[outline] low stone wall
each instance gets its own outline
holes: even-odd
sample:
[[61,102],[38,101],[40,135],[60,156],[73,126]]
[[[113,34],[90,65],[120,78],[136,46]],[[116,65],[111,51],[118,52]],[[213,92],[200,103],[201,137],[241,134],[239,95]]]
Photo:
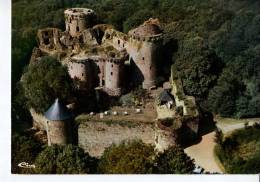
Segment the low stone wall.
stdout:
[[145,143],[150,144],[154,144],[155,135],[154,128],[154,123],[137,123],[129,122],[129,126],[126,122],[122,123],[110,123],[90,121],[85,122],[80,124],[78,131],[78,142],[80,147],[81,147],[92,156],[97,156],[97,157],[101,156],[105,149],[112,144],[118,144],[125,140],[141,140]]

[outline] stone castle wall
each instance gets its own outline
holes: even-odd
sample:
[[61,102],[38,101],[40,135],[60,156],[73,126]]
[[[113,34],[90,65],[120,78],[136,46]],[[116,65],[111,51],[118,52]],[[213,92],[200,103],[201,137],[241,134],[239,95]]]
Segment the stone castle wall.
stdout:
[[[158,121],[150,123],[123,121],[125,122],[111,121],[107,122],[99,121],[87,121],[80,124],[78,130],[78,145],[81,147],[92,156],[100,157],[104,150],[112,144],[118,144],[126,140],[140,140],[145,143],[154,145],[158,151],[163,151],[169,147],[176,144],[177,138],[177,133],[168,127],[164,126]],[[55,121],[48,121],[42,114],[38,114],[31,109],[31,113],[34,121],[34,125],[36,125],[47,132],[50,139],[51,144],[57,143],[62,144],[70,143],[72,135],[69,131],[72,129],[68,121],[63,122]],[[46,125],[47,121],[48,123],[47,128]],[[196,122],[194,126],[196,127]],[[69,124],[66,126],[64,125]]]
[[198,134],[200,119],[200,113],[196,104],[195,98],[193,96],[189,96],[185,95],[183,88],[183,86],[181,80],[177,79],[173,79],[173,73],[171,73],[171,77],[170,82],[171,80],[172,89],[171,93],[173,94],[175,99],[176,107],[182,107],[183,109],[183,113],[185,120],[185,125],[196,134]]
[[108,28],[109,29],[105,30],[104,35],[102,41],[102,43],[107,43],[114,47],[116,49],[120,51],[124,49],[126,49],[128,41],[128,36],[125,34],[114,29]]
[[145,143],[150,144],[154,144],[154,139],[155,135],[154,128],[154,123],[130,123],[130,125],[113,123],[108,124],[103,122],[93,122],[89,121],[79,125],[78,134],[78,138],[79,146],[83,148],[84,150],[88,152],[93,156],[101,156],[104,150],[112,144],[118,144],[125,140],[141,140]]
[[177,137],[176,131],[172,130],[172,129],[161,124],[162,123],[158,120],[155,125],[155,148],[160,152],[162,152],[171,146],[172,146],[176,145]]

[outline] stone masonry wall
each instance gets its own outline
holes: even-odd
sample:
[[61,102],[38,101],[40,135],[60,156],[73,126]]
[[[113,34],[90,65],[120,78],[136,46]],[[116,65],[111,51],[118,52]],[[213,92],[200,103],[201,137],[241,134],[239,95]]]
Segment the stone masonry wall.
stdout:
[[49,145],[54,144],[66,144],[70,142],[70,135],[68,131],[69,124],[68,122],[70,121],[47,121],[48,128],[47,132],[49,140]]
[[108,147],[112,144],[118,144],[125,140],[135,140],[133,139],[141,140],[145,143],[150,144],[154,144],[154,139],[155,135],[154,128],[154,123],[129,123],[130,125],[126,124],[114,123],[95,122],[89,121],[79,125],[78,134],[78,138],[79,146],[81,147],[91,155],[97,157],[101,156],[106,147]]

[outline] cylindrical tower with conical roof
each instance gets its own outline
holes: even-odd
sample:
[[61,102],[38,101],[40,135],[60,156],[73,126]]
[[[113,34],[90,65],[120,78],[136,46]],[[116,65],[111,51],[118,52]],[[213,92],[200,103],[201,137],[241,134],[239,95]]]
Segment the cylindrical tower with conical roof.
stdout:
[[73,120],[73,116],[71,112],[67,109],[67,107],[60,102],[59,99],[56,99],[53,105],[46,111],[44,115],[47,119],[46,126],[47,135],[48,139],[48,144],[49,146],[53,144],[67,144],[72,142],[71,121]]

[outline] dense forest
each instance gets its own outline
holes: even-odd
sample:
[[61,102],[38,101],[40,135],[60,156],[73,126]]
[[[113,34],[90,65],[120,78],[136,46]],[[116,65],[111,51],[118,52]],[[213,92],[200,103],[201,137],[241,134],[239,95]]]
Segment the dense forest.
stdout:
[[[12,90],[12,110],[16,115],[21,113],[19,103],[23,103],[18,93],[19,87],[18,82],[23,72],[24,67],[27,65],[33,48],[37,44],[36,37],[36,33],[39,28],[48,27],[57,27],[64,30],[64,9],[71,7],[81,7],[90,8],[96,11],[99,23],[108,23],[113,25],[119,30],[125,32],[137,26],[150,17],[158,18],[162,24],[165,34],[164,39],[164,54],[172,66],[173,76],[182,80],[185,92],[196,97],[198,102],[202,109],[225,116],[234,117],[251,117],[260,116],[260,0],[142,0],[28,0],[12,0]],[[163,70],[167,73],[171,70]]]

